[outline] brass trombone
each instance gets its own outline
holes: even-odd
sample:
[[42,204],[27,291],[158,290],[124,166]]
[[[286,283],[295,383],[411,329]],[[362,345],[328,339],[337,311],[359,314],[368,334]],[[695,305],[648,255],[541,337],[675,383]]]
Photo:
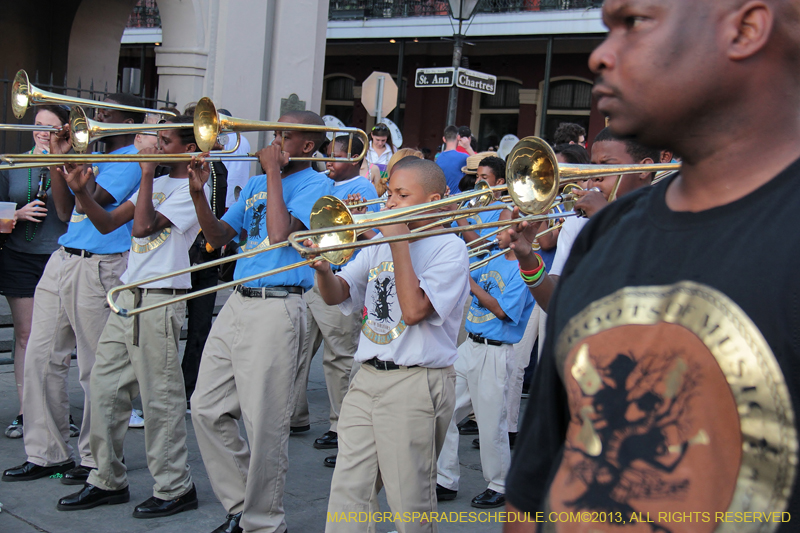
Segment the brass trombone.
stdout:
[[[113,300],[117,293],[157,281],[247,257],[290,245],[304,257],[309,255],[318,256],[336,265],[344,264],[356,249],[377,244],[410,240],[464,231],[462,227],[433,229],[424,231],[414,230],[408,235],[382,238],[356,242],[357,236],[361,232],[386,225],[452,218],[453,212],[432,211],[454,202],[464,202],[487,194],[486,188],[462,193],[429,203],[389,210],[353,215],[345,204],[335,197],[325,196],[317,201],[312,210],[309,230],[292,233],[287,241],[218,260],[117,287],[108,293],[107,298],[112,311],[123,316],[133,316],[156,308],[212,293],[264,277],[311,264],[320,258],[309,259],[197,292],[190,293],[153,305],[130,310],[117,308]],[[526,138],[521,141],[509,156],[508,187],[515,204],[529,216],[517,219],[471,225],[470,229],[476,230],[501,226],[505,227],[526,221],[530,222],[563,218],[565,213],[538,214],[535,210],[546,211],[550,209],[562,182],[585,180],[590,177],[653,171],[667,167],[675,168],[679,165],[559,165],[552,150],[544,141],[534,138]],[[467,216],[497,208],[491,206],[460,209],[458,216]],[[309,248],[302,244],[308,237],[319,247]],[[282,123],[278,123],[283,129],[289,129]]]
[[352,155],[352,135],[362,137],[363,145],[361,153],[355,157],[342,158],[328,157],[317,158],[311,157],[301,157],[293,158],[294,161],[311,161],[354,162],[362,160],[366,154],[369,144],[369,138],[363,130],[351,127],[337,128],[320,125],[296,124],[250,120],[220,115],[210,98],[204,97],[199,100],[195,109],[194,132],[198,146],[201,151],[208,151],[214,144],[218,136],[224,132],[267,131],[294,131],[350,134],[350,142],[347,151],[348,155]]
[[[115,298],[118,293],[162,280],[243,259],[290,245],[289,240],[261,248],[257,248],[232,256],[223,258],[120,286],[116,287],[107,293],[107,301],[113,313],[128,317],[168,305],[202,296],[296,268],[308,265],[318,259],[306,260],[198,291],[185,294],[163,302],[130,310],[118,307],[115,302]],[[348,232],[355,242],[357,235],[374,227],[382,221],[395,217],[431,210],[431,204],[423,204],[399,209],[370,212],[360,215],[352,215],[362,223],[358,228]],[[328,227],[335,226],[341,222],[327,217],[332,211],[324,209],[325,201],[341,202],[334,197],[324,196],[318,200],[313,209],[311,223],[312,228],[320,227],[324,224]],[[482,191],[468,191],[439,201],[441,205],[460,201],[484,194]],[[331,264],[342,265],[353,254],[351,253],[329,254]],[[425,219],[446,217],[447,213],[427,214]],[[465,216],[479,212],[484,208],[477,207],[470,210]]]
[[90,144],[104,137],[118,135],[125,135],[156,131],[187,128],[192,128],[193,124],[173,123],[147,124],[142,123],[132,124],[108,124],[90,119],[79,105],[71,109],[69,118],[71,141],[72,148],[78,153],[86,152]]
[[75,97],[44,91],[31,84],[27,73],[23,70],[19,70],[16,74],[12,86],[12,109],[16,119],[22,119],[30,105],[82,105],[99,108],[142,113],[154,113],[174,116],[174,113],[160,110],[136,107]]
[[61,132],[61,128],[51,127],[53,126],[37,125],[11,124],[0,124],[0,131],[19,131],[23,132],[30,131],[30,132],[43,131],[53,133]]

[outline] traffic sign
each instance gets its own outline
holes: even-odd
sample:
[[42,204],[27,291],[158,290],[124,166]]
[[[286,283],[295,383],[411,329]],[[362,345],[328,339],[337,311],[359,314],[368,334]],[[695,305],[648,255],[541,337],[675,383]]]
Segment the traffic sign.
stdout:
[[420,68],[416,70],[415,83],[415,88],[430,87],[449,87],[453,86],[455,77],[454,73],[455,69],[452,67],[444,68]]
[[384,72],[374,71],[362,84],[362,90],[361,101],[364,106],[370,115],[379,119],[386,116],[396,107],[398,90],[397,86],[390,74]]
[[464,68],[459,68],[457,73],[455,85],[458,87],[488,94],[495,95],[497,77],[492,75],[471,70]]

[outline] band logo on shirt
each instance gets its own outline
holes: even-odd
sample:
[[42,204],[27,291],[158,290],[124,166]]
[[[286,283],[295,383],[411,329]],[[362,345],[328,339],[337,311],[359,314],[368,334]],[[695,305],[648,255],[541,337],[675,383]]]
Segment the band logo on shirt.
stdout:
[[[266,229],[266,205],[267,193],[263,191],[254,195],[246,200],[246,210],[253,210],[247,235],[248,241],[244,248],[247,251],[269,246],[269,241],[268,236],[262,239],[262,230]],[[259,201],[264,199],[264,203]]]
[[[567,391],[570,417],[562,459],[550,487],[547,512],[598,512],[621,518],[614,530],[645,531],[631,516],[645,512],[652,517],[666,515],[663,511],[679,507],[684,513],[701,512],[785,511],[794,485],[798,461],[798,447],[792,403],[780,366],[767,341],[747,314],[720,291],[694,282],[683,282],[668,286],[627,287],[592,303],[569,321],[555,343],[556,364]],[[667,523],[660,518],[648,525],[651,531],[678,533],[708,533],[717,530],[717,523]],[[736,533],[768,531],[763,523],[736,523]],[[566,532],[579,531],[578,523],[558,528]]]
[[[494,270],[481,275],[478,283],[486,292],[495,297],[498,291],[502,295],[505,288],[505,284],[500,274]],[[482,305],[475,297],[468,312],[467,320],[476,324],[484,323],[496,318],[496,316]]]
[[400,313],[396,292],[393,262],[384,262],[369,271],[368,282],[367,314],[362,326],[362,333],[374,343],[384,345],[397,338],[407,327]]
[[[159,247],[168,239],[171,234],[171,227],[166,227],[161,232],[142,238],[132,237],[131,250],[135,253],[147,253]],[[154,209],[156,209],[166,200],[167,196],[162,192],[154,192],[152,195]]]
[[79,214],[74,210],[70,218],[70,223],[79,223],[86,219],[87,215],[83,214]]

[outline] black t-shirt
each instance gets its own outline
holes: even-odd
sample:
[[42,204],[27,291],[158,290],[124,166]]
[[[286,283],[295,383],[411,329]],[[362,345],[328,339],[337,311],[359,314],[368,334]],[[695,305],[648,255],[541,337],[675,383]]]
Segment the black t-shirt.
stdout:
[[[797,418],[800,414],[800,216],[800,160],[759,189],[734,203],[697,213],[670,211],[664,198],[670,179],[623,197],[595,215],[576,240],[550,307],[545,345],[507,480],[507,499],[518,509],[558,521],[558,531],[577,531],[590,525],[548,512],[589,512],[583,517],[617,524],[651,520],[634,531],[713,531],[717,522],[728,521],[732,531],[767,531],[759,521],[787,520],[788,515],[738,515],[725,512],[789,512],[794,521],[800,520],[800,499],[797,488]],[[792,522],[773,524],[779,532],[798,531]]]

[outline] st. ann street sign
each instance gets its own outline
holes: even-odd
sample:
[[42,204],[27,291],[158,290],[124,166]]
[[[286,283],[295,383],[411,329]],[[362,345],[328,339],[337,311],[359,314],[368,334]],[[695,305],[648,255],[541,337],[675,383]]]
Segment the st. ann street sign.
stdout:
[[421,68],[416,70],[415,87],[419,88],[424,87],[449,87],[453,86],[455,77],[453,67],[448,67],[444,68]]

